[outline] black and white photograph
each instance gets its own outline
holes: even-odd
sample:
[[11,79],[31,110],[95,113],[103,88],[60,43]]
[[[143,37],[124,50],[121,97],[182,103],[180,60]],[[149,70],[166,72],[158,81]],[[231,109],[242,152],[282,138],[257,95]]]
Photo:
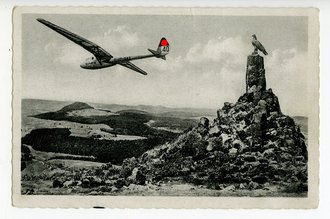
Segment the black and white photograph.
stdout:
[[[104,206],[118,206],[107,200],[138,198],[139,203],[125,205],[123,201],[119,206],[162,206],[161,202],[155,203],[152,199],[173,198],[177,203],[181,200],[202,200],[200,207],[221,208],[228,201],[230,207],[267,208],[310,208],[317,205],[318,189],[318,12],[314,9],[261,9],[135,8],[106,8],[102,9],[66,7],[19,7],[14,10],[13,123],[13,171],[14,177],[13,188],[14,206],[71,207],[93,207],[95,200],[104,201]],[[242,201],[243,205],[234,205],[232,198]],[[51,201],[42,203],[44,198]],[[265,200],[262,204],[258,199]]]

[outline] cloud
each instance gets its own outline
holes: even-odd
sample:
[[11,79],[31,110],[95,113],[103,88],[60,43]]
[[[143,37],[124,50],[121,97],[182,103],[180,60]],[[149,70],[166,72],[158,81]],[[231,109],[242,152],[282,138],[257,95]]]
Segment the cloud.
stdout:
[[[229,38],[220,37],[215,39],[211,39],[204,44],[197,43],[190,48],[186,54],[175,56],[171,53],[167,56],[167,60],[163,61],[158,59],[152,59],[147,61],[148,63],[143,62],[141,68],[145,65],[151,79],[150,84],[146,81],[145,85],[149,87],[150,93],[149,99],[154,99],[154,104],[177,106],[206,107],[218,108],[222,106],[223,102],[228,101],[235,102],[245,89],[244,81],[245,79],[245,64],[247,51],[250,47],[244,44],[243,40],[239,37]],[[157,95],[157,99],[152,97]]]
[[173,73],[180,72],[185,68],[186,64],[182,57],[182,56],[173,57],[169,55],[169,56],[166,57],[166,61],[164,61],[160,59],[151,59],[148,64],[149,67],[155,70],[160,72]]
[[276,95],[278,95],[283,112],[292,115],[308,115],[308,103],[306,98],[308,95],[308,86],[307,82],[308,78],[308,56],[307,52],[298,51],[295,47],[290,49],[282,50],[277,49],[277,50],[272,51],[269,57],[265,58],[265,62],[267,85],[268,87],[272,87]]
[[68,65],[77,68],[78,68],[81,63],[87,58],[92,56],[92,54],[88,52],[88,51],[77,45],[72,42],[68,42],[70,43],[62,44],[63,45],[57,47],[57,51],[53,60],[53,64]]
[[210,39],[207,43],[203,45],[199,43],[195,44],[188,52],[185,58],[186,61],[191,63],[214,62],[219,62],[223,65],[230,65],[241,64],[245,60],[244,56],[248,53],[251,48],[248,44],[243,41],[241,37],[223,37],[221,36],[216,39]]
[[228,38],[219,36],[221,37],[211,39],[204,44],[199,43],[193,44],[186,54],[175,56],[170,53],[167,57],[166,62],[159,62],[159,60],[151,60],[151,67],[159,71],[165,71],[169,73],[176,72],[182,74],[185,72],[189,72],[190,75],[195,74],[203,74],[206,72],[217,72],[218,75],[220,72],[224,73],[224,71],[229,72],[230,76],[237,72],[245,69],[246,61],[246,55],[251,52],[252,46],[244,42],[241,37],[234,37]]
[[124,48],[128,49],[134,47],[136,47],[140,42],[140,38],[137,32],[131,32],[127,26],[117,26],[116,28],[112,29],[108,29],[104,34],[102,38],[98,37],[94,39],[101,41],[99,42],[104,42],[104,44],[108,46],[107,47],[111,48],[111,51],[118,52],[122,49]]

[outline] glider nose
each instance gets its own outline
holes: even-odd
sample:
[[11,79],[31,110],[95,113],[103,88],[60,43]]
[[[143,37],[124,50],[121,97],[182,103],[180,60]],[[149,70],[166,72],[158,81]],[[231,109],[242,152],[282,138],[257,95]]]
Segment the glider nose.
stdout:
[[87,67],[85,63],[81,63],[83,64],[80,64],[80,67],[84,69],[88,68]]

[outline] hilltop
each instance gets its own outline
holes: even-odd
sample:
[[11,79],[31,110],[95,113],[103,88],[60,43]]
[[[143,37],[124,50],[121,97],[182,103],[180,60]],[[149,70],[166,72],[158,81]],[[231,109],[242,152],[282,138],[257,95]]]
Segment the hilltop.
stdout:
[[225,103],[223,107],[218,110],[218,117],[213,121],[209,121],[206,117],[201,118],[199,125],[190,131],[180,136],[176,142],[158,147],[147,152],[138,159],[138,164],[134,167],[145,171],[146,176],[155,181],[164,180],[178,176],[182,181],[217,189],[241,190],[248,189],[269,189],[273,186],[277,186],[282,191],[299,193],[308,191],[307,181],[308,177],[307,172],[307,149],[304,136],[292,118],[281,113],[279,103],[275,94],[270,89],[264,91],[258,90],[252,91],[241,96],[236,103]]
[[76,110],[93,109],[95,108],[91,106],[86,103],[80,102],[75,102],[71,104],[66,106],[56,112],[61,113],[65,113]]
[[146,178],[152,181],[159,181],[175,177],[187,182],[204,185],[210,188],[223,190],[268,189],[275,186],[280,191],[292,192],[299,194],[308,191],[308,172],[307,167],[308,155],[305,137],[293,118],[282,113],[278,97],[273,92],[271,88],[266,89],[265,71],[262,57],[258,55],[252,55],[248,57],[247,80],[247,91],[239,97],[236,103],[224,103],[223,107],[217,111],[217,118],[210,122],[207,117],[202,117],[198,126],[180,136],[174,143],[161,146],[147,152],[134,162],[127,160],[124,164],[129,163],[128,167],[134,163],[132,170],[136,168],[145,174]]

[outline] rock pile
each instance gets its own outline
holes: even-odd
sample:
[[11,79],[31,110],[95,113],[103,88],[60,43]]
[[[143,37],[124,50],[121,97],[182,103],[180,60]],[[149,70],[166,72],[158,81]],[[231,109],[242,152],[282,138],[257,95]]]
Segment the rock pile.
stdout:
[[[217,117],[212,123],[206,118],[201,118],[198,126],[184,134],[174,143],[162,146],[147,152],[139,158],[135,168],[145,169],[146,178],[151,181],[157,181],[172,177],[177,177],[185,181],[208,186],[212,188],[221,188],[230,190],[234,188],[241,189],[255,189],[268,187],[272,185],[279,185],[294,192],[307,191],[307,148],[305,142],[305,138],[292,118],[282,114],[277,96],[269,89],[265,90],[265,80],[259,78],[261,83],[250,77],[247,83],[248,91],[238,99],[236,103],[224,103],[223,107],[217,111]],[[263,62],[259,55],[248,59],[248,66],[252,66],[248,71],[264,73]]]
[[242,189],[254,189],[266,187],[272,184],[280,184],[287,187],[295,185],[299,191],[307,191],[307,151],[304,137],[292,118],[281,113],[277,98],[270,89],[261,93],[258,86],[254,91],[244,94],[235,104],[225,103],[222,109],[218,110],[218,117],[210,124],[206,118],[202,118],[199,126],[181,136],[174,144],[166,145],[144,154],[139,165],[148,170],[147,174],[153,182],[168,177],[179,177],[189,182],[207,185],[214,188],[219,188],[224,184],[230,184]]

